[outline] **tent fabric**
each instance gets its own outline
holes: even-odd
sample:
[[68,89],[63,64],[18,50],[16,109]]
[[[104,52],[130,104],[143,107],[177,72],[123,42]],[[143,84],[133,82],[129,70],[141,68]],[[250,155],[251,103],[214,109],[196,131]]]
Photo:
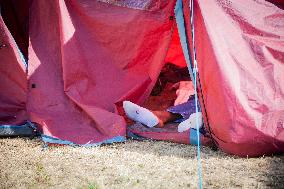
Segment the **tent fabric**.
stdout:
[[24,123],[28,118],[26,108],[27,90],[27,86],[26,67],[24,63],[19,50],[11,34],[5,24],[1,15],[0,17],[0,58],[1,62],[0,71],[0,92],[0,125],[6,124],[10,124],[15,125]]
[[[29,56],[28,77],[26,73],[26,68],[20,52],[11,34],[17,30],[10,28],[10,33],[2,19],[0,21],[0,58],[4,65],[0,67],[1,92],[0,97],[0,124],[22,124],[29,120],[38,124],[43,134],[43,140],[50,143],[91,146],[100,144],[125,141],[126,124],[122,114],[122,100],[128,100],[140,104],[148,97],[163,66],[165,58],[176,31],[173,17],[176,0],[164,1],[144,0],[139,2],[134,0],[69,0],[39,1],[29,1],[30,10],[29,21]],[[199,100],[207,130],[211,133],[216,144],[225,152],[241,156],[256,156],[284,152],[284,74],[284,50],[283,1],[279,0],[248,0],[233,1],[221,0],[194,0],[194,28],[190,23],[190,0],[182,0],[185,30],[187,35],[187,46],[190,50],[190,58],[193,52],[192,28],[195,32],[195,43],[199,75]],[[188,143],[194,139],[192,131],[179,138]],[[169,139],[160,132],[155,132],[158,139]],[[19,12],[16,24],[25,25],[25,21],[20,19]],[[13,34],[16,41],[21,43],[16,34]],[[172,142],[181,136],[174,135]]]
[[165,63],[170,63],[175,65],[179,67],[186,67],[187,65],[185,61],[185,60],[182,49],[180,42],[180,39],[177,26],[174,23],[174,27],[172,37],[169,48],[167,52],[166,58],[165,59]]
[[[140,123],[136,123],[128,127],[128,132],[130,132],[130,136],[134,135],[135,136],[140,137],[157,140],[162,140],[169,141],[177,143],[186,144],[197,145],[197,131],[194,129],[190,129],[186,131],[179,133],[177,129],[177,124],[173,123],[169,123],[163,128],[154,128],[156,127],[150,128],[146,127]],[[200,141],[202,145],[207,146],[212,146],[212,142],[210,138],[206,135],[200,134]]]
[[[195,25],[194,25],[198,66],[203,95],[203,100],[199,92],[200,102],[204,102],[203,107],[203,113],[205,118],[204,106],[207,113],[209,124],[207,122],[207,130],[211,129],[213,137],[221,149],[228,153],[243,156],[254,156],[266,154],[279,153],[284,151],[284,90],[283,86],[284,76],[284,24],[284,10],[269,2],[265,1],[235,1],[215,0],[209,1],[197,0],[194,7],[194,13]],[[192,48],[191,29],[188,32],[192,54]],[[189,10],[184,9],[184,14],[189,18]],[[187,18],[187,28],[191,28],[190,21]],[[189,1],[184,1],[185,6],[189,7]]]
[[161,1],[159,5],[156,1],[148,1],[148,9],[137,8],[118,5],[111,3],[89,0],[76,0],[58,1],[33,1],[30,10],[30,36],[29,59],[29,87],[27,107],[31,120],[40,124],[44,135],[78,144],[89,144],[101,142],[112,138],[125,136],[126,130],[125,120],[117,114],[123,100],[127,99],[140,104],[150,92],[157,78],[164,61],[171,37],[173,21],[168,18],[173,14],[174,1]]

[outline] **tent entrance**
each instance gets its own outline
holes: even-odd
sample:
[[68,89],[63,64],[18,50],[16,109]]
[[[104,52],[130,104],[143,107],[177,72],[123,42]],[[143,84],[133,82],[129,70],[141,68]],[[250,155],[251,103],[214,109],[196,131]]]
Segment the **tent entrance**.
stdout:
[[[142,106],[148,109],[155,111],[164,111],[173,106],[176,99],[177,98],[175,85],[181,81],[187,81],[191,82],[189,76],[187,67],[179,67],[171,63],[166,63],[162,70],[160,75],[150,95],[143,104]],[[128,126],[127,131],[128,137],[135,139],[142,139],[147,138],[157,140],[162,140],[186,144],[190,144],[197,145],[197,134],[195,129],[190,129],[186,131],[182,132],[178,132],[178,126],[179,122],[169,122],[164,124],[166,125],[162,128],[152,127],[154,128],[149,128],[145,126],[140,123],[136,123],[127,119]],[[206,133],[204,133],[202,130],[201,135],[201,142],[204,145],[212,145],[210,137],[202,135]],[[193,99],[194,95],[189,98]]]
[[[177,98],[177,94],[176,92],[178,88],[179,82],[192,82],[184,55],[177,26],[177,24],[174,24],[173,29],[172,38],[168,49],[163,68],[162,68],[159,76],[152,90],[150,95],[142,105],[144,107],[150,110],[157,111],[165,111],[170,107],[174,106],[174,103]],[[163,128],[149,128],[139,123],[135,123],[132,121],[126,118],[128,124],[127,131],[128,137],[136,139],[141,139],[148,138],[158,140],[163,140],[180,143],[188,144],[192,144],[196,145],[197,141],[196,130],[192,129],[179,133],[177,128],[178,128],[179,121],[170,122],[166,123]],[[209,137],[201,136],[201,140],[203,145],[210,145],[211,141]],[[190,99],[194,98],[193,94]]]

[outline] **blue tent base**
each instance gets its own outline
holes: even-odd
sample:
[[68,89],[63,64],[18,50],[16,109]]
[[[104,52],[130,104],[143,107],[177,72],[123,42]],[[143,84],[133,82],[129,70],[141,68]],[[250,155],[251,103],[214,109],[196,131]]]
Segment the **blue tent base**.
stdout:
[[26,122],[25,124],[19,125],[0,125],[0,137],[18,137],[16,136],[23,137],[32,137],[39,136],[39,133],[38,133],[36,128],[34,124],[30,122]]
[[118,136],[99,142],[92,142],[85,144],[77,144],[70,141],[64,140],[59,139],[57,138],[42,134],[41,137],[42,141],[45,143],[45,147],[49,146],[48,145],[48,144],[61,145],[69,145],[75,147],[90,147],[99,146],[103,144],[107,144],[118,143],[125,142],[126,140],[127,139],[123,136]]

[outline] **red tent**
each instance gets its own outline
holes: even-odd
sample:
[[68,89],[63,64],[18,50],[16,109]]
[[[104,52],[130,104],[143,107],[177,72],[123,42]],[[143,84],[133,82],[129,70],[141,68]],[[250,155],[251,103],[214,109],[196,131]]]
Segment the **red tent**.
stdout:
[[[0,118],[2,124],[20,123],[28,119],[38,124],[43,132],[43,140],[50,143],[89,145],[125,141],[126,125],[124,118],[118,114],[123,100],[129,100],[141,104],[149,95],[165,62],[165,57],[172,58],[172,52],[182,55],[180,46],[175,50],[170,48],[175,26],[175,14],[181,13],[184,23],[177,20],[179,28],[179,35],[188,65],[192,62],[193,49],[192,31],[195,31],[195,40],[196,58],[199,69],[199,100],[208,132],[219,147],[226,152],[243,156],[253,156],[284,152],[284,84],[284,42],[284,18],[283,3],[279,1],[261,1],[243,0],[238,1],[216,0],[208,1],[196,0],[194,6],[194,28],[190,22],[190,5],[189,0],[178,1],[178,7],[175,0],[164,1],[106,0],[56,0],[52,1],[31,1],[29,20],[28,76],[26,78],[24,67],[16,47],[3,21],[1,21],[1,29],[5,34],[0,37],[8,47],[0,49],[1,62],[8,66],[0,68],[1,91],[7,91],[0,96]],[[182,34],[182,25],[186,35]]]

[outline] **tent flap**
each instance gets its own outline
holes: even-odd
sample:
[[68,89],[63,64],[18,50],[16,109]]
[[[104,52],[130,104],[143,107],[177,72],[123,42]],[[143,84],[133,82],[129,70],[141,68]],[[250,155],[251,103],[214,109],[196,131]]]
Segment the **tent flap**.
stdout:
[[282,152],[284,151],[284,127],[283,123],[284,117],[284,90],[283,86],[284,76],[284,30],[283,26],[284,10],[266,1],[234,1],[230,2],[223,0],[208,1],[197,0],[194,7],[195,11],[194,13],[195,25],[194,24],[198,66],[205,106],[208,114],[208,119],[213,136],[220,148],[229,153],[244,156],[248,155],[252,156]]
[[11,34],[5,24],[1,16],[0,17],[0,58],[1,62],[0,71],[0,107],[0,125],[15,124],[21,124],[27,120],[28,116],[26,110],[27,86],[26,67],[21,56],[18,48]]
[[[149,94],[155,82],[164,63],[167,48],[171,38],[173,23],[169,18],[173,13],[174,1],[168,1],[158,5],[155,1],[148,1],[151,11],[147,11],[127,6],[119,6],[115,4],[92,0],[82,1],[75,0],[65,1],[33,1],[30,13],[30,28],[29,69],[29,83],[35,87],[30,89],[28,95],[28,110],[31,120],[40,124],[44,135],[82,145],[102,142],[115,137],[123,137],[126,133],[126,124],[124,118],[116,114],[119,107],[115,106],[121,101],[131,98],[140,104]],[[156,6],[160,9],[152,9]],[[137,94],[137,90],[142,91]]]

